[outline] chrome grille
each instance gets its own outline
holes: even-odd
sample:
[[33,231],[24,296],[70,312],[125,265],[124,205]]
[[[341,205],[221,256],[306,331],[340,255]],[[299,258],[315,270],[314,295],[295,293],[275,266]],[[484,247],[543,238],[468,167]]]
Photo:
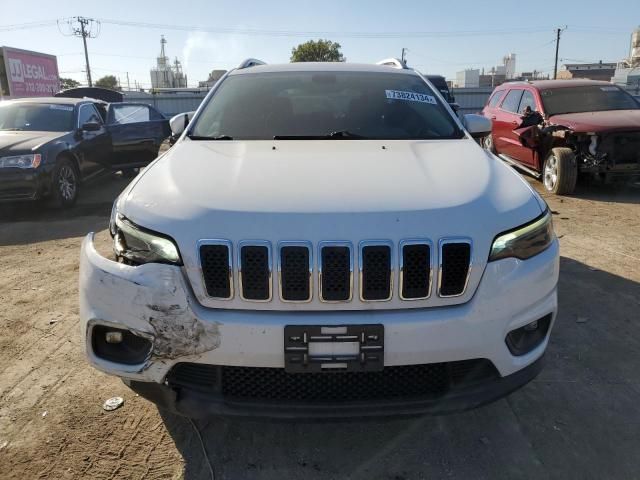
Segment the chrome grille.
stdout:
[[412,300],[425,299],[429,297],[431,292],[432,274],[432,262],[431,257],[432,251],[431,242],[424,240],[411,240],[401,242],[401,249],[400,256],[401,260],[400,275],[400,295],[403,300]]
[[[398,246],[387,240],[365,240],[360,242],[356,253],[349,241],[321,241],[317,246],[317,259],[314,259],[314,245],[305,241],[281,241],[274,250],[268,240],[248,240],[239,242],[236,248],[229,240],[201,240],[198,249],[205,291],[208,297],[217,300],[231,300],[234,296],[234,279],[233,272],[237,270],[237,288],[241,299],[254,302],[270,302],[273,297],[272,261],[276,261],[278,266],[277,297],[281,302],[311,302],[315,295],[321,302],[352,302],[354,294],[354,258],[358,263],[357,299],[363,302],[389,301],[396,295],[404,301],[429,299],[435,284],[437,297],[456,297],[465,294],[472,266],[472,241],[467,238],[447,238],[439,240],[437,250],[429,239],[412,239],[399,241]],[[314,268],[317,274],[318,288],[314,295]],[[396,279],[395,268],[396,264],[399,272]]]
[[328,302],[350,301],[352,297],[353,277],[353,268],[352,249],[349,244],[341,244],[325,242],[320,245],[320,300]]
[[439,296],[444,297],[453,297],[462,295],[466,289],[471,266],[471,244],[470,240],[465,241],[459,240],[445,240],[440,240],[440,264],[439,273],[440,277],[439,282]]
[[267,301],[271,300],[271,259],[270,244],[267,242],[241,242],[239,252],[239,280],[241,296],[244,300],[255,301]]

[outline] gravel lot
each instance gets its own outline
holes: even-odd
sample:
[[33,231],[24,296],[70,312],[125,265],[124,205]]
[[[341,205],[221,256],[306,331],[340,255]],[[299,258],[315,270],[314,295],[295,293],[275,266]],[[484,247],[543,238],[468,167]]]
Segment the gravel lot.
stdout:
[[[595,478],[640,478],[640,211],[640,186],[621,188],[582,186],[572,198],[545,197],[552,209],[561,246],[560,313],[547,356],[546,370],[532,383],[507,398],[480,409],[456,415],[399,420],[335,423],[276,423],[213,419],[197,423],[218,479],[380,479],[401,480],[435,478]],[[97,244],[106,252],[110,247],[106,228],[112,200],[128,181],[115,177],[84,188],[81,202],[71,211],[57,211],[34,205],[0,205],[0,256],[3,262],[0,291],[0,477],[10,479],[116,478],[185,479],[211,478],[194,426],[184,419],[162,412],[127,389],[120,381],[93,370],[85,362],[80,346],[77,297],[78,258],[81,239],[88,231],[97,231]],[[104,399],[117,395],[125,397],[125,406],[109,414],[101,409]]]

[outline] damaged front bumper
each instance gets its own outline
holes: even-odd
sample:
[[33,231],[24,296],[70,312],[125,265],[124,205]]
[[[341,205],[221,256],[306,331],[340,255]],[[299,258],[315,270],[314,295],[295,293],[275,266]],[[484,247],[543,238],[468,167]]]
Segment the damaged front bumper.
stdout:
[[[224,310],[203,307],[196,299],[181,267],[162,264],[124,265],[101,256],[94,248],[92,233],[83,241],[80,265],[80,318],[87,358],[98,369],[121,378],[143,396],[181,413],[192,414],[199,412],[246,414],[254,409],[270,416],[320,416],[366,415],[376,412],[399,413],[440,412],[470,408],[504,395],[532,379],[539,371],[551,328],[547,332],[543,342],[524,355],[513,356],[504,341],[508,333],[547,316],[552,326],[557,311],[558,247],[556,240],[548,250],[528,260],[506,259],[487,264],[480,287],[468,303],[449,307],[402,310],[310,312],[298,310],[275,311]],[[374,324],[385,325],[384,367],[420,365],[480,359],[488,360],[495,368],[496,378],[489,382],[474,384],[435,402],[396,401],[377,407],[370,402],[359,403],[360,407],[344,404],[343,414],[339,414],[335,407],[278,408],[271,402],[266,410],[259,404],[243,403],[241,407],[223,398],[214,399],[201,393],[172,388],[169,378],[175,365],[184,363],[220,367],[255,367],[281,370],[284,366],[284,325],[322,325]],[[110,361],[96,354],[92,341],[93,330],[97,325],[126,330],[149,341],[149,351],[142,362],[132,364]]]

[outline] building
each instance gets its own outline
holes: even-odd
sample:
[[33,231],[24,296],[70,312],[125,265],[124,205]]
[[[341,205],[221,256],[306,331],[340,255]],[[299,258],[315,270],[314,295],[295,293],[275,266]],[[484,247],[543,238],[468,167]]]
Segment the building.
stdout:
[[455,87],[460,88],[479,88],[480,73],[480,69],[466,69],[456,73],[456,78]]
[[503,65],[505,69],[505,76],[507,80],[514,79],[516,70],[516,53],[510,53],[510,54],[503,56]]
[[165,51],[165,46],[167,42],[163,36],[161,36],[161,50],[160,55],[157,59],[157,63],[156,67],[150,71],[152,88],[154,89],[161,88],[187,88],[187,76],[183,73],[181,64],[176,57],[176,59],[172,65]]
[[629,56],[620,62],[618,63],[613,77],[611,81],[616,84],[622,86],[633,86],[640,90],[640,26],[632,32],[630,45]]
[[617,64],[614,62],[604,62],[600,61],[596,63],[581,63],[563,64],[557,75],[557,79],[585,79],[609,81],[614,76]]
[[200,81],[198,85],[201,88],[205,88],[209,89],[213,87],[218,80],[228,71],[224,70],[213,70],[209,75],[206,81]]

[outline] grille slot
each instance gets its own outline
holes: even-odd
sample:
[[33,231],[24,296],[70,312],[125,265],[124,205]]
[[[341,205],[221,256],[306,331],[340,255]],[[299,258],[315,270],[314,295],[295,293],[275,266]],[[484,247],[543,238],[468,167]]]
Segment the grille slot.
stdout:
[[361,272],[361,300],[366,301],[387,300],[391,298],[391,248],[387,245],[362,245],[361,250],[360,264]]
[[233,295],[231,278],[231,253],[230,246],[226,244],[205,244],[200,246],[199,250],[203,277],[207,294],[208,296],[223,299],[230,299]]
[[401,298],[406,299],[421,299],[429,297],[430,293],[431,269],[431,248],[429,244],[419,243],[413,244],[406,244],[402,246]]
[[240,247],[240,274],[241,292],[242,298],[246,300],[267,301],[271,299],[271,281],[270,250],[267,245],[244,245]]
[[321,271],[320,280],[321,299],[324,301],[351,301],[352,275],[351,247],[347,246],[325,246],[321,248]]
[[283,301],[293,301],[302,302],[311,300],[311,281],[310,276],[311,266],[310,262],[311,258],[310,252],[310,248],[306,246],[293,245],[280,247],[280,285],[281,289],[280,294]]
[[448,241],[446,242],[441,242],[440,261],[440,276],[439,295],[442,297],[449,297],[462,295],[465,290],[470,269],[471,253],[471,246],[469,242]]
[[167,377],[169,385],[215,394],[220,392],[227,401],[276,401],[292,403],[305,403],[320,402],[337,403],[347,401],[382,400],[421,398],[438,398],[447,394],[450,389],[468,384],[496,378],[498,374],[492,363],[484,358],[454,362],[386,367],[382,371],[370,372],[331,372],[312,374],[287,373],[284,369],[275,368],[223,366],[187,363],[180,363],[174,366]]

